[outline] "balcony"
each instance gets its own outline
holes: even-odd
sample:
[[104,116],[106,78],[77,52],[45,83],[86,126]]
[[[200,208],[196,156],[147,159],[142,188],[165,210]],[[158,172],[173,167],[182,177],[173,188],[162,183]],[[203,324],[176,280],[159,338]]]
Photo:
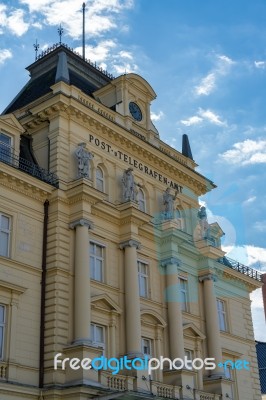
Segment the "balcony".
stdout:
[[260,273],[256,270],[250,267],[244,265],[240,263],[235,260],[231,259],[227,257],[223,257],[217,260],[217,261],[225,266],[235,270],[247,276],[260,282],[262,278],[261,277],[261,273]]
[[[125,397],[118,397],[122,399],[121,400],[125,399],[134,398],[134,400],[138,396],[136,393],[140,390],[138,399],[139,398],[148,399],[152,398],[161,399],[183,400],[182,387],[166,384],[159,382],[151,380],[152,381],[146,381],[146,396],[137,383],[137,378],[133,376],[119,375],[121,374],[113,375],[112,373],[105,371],[100,371],[99,374],[99,383],[106,387],[115,393],[125,393]],[[196,389],[191,389],[191,400],[221,400],[223,396],[216,394],[207,392]]]
[[48,171],[29,161],[20,157],[20,156],[16,155],[11,147],[0,145],[0,162],[10,165],[10,166],[26,173],[36,178],[57,188],[58,188],[58,180],[57,176],[53,173]]

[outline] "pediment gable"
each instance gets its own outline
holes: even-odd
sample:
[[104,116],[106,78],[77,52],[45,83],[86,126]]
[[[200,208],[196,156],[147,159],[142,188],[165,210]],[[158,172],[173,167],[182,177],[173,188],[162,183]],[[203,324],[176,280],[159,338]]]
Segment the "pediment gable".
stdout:
[[106,294],[100,294],[102,295],[97,295],[92,297],[91,299],[91,303],[93,307],[97,308],[103,310],[101,311],[115,312],[120,314],[122,311],[120,307],[118,305],[111,297]]
[[13,133],[17,131],[17,132],[22,133],[24,132],[24,129],[13,114],[8,114],[4,115],[1,115],[0,118],[0,127],[8,132]]
[[197,326],[193,323],[190,323],[183,325],[183,329],[184,335],[189,337],[196,338],[200,338],[198,339],[204,340],[206,337]]

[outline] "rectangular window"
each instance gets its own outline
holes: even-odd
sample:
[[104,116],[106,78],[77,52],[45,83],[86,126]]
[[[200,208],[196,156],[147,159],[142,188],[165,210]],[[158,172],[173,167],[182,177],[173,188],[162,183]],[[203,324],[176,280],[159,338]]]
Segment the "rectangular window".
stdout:
[[[185,353],[186,358],[187,356],[187,360],[192,362],[193,360],[193,352],[190,350],[189,349],[185,349],[184,353]],[[192,369],[192,365],[189,361],[187,365],[188,369]]]
[[180,297],[181,307],[182,311],[188,311],[188,289],[187,280],[183,278],[180,277],[179,280]]
[[103,282],[104,277],[103,276],[104,256],[104,247],[98,244],[91,242],[90,243],[90,278],[98,281]]
[[8,162],[8,164],[11,160],[11,137],[7,135],[0,132],[0,161]]
[[138,261],[138,270],[139,288],[139,294],[141,297],[145,297],[147,298],[149,293],[148,292],[149,287],[148,282],[148,264],[145,263],[141,261]]
[[142,353],[145,355],[152,357],[152,340],[147,338],[142,338]]
[[105,348],[105,333],[104,326],[92,323],[91,326],[91,338],[92,342],[100,347]]
[[217,299],[217,308],[218,314],[219,326],[221,331],[227,331],[226,313],[225,303],[223,300]]
[[1,305],[0,306],[0,360],[2,360],[4,355],[4,342],[6,318],[6,310],[5,306]]
[[10,217],[7,216],[1,213],[0,214],[0,256],[9,257],[10,239]]

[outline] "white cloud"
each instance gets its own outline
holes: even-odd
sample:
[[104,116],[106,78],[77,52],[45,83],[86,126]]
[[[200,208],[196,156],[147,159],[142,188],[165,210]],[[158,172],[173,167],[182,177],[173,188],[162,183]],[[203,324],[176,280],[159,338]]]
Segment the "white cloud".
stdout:
[[256,221],[254,225],[254,227],[257,231],[262,232],[266,232],[266,220],[261,220],[263,221]]
[[208,95],[212,93],[217,86],[217,80],[222,76],[226,75],[230,72],[231,66],[236,63],[231,59],[228,57],[224,55],[216,55],[215,66],[207,75],[206,77],[202,78],[199,85],[195,86],[194,90],[196,95],[200,96],[203,95],[207,96]]
[[244,141],[233,144],[233,149],[228,150],[224,153],[219,155],[222,159],[231,164],[237,164],[241,165],[254,164],[266,163],[266,140],[256,140],[258,141],[248,139]]
[[227,246],[223,246],[223,250],[226,251],[227,254],[230,258],[238,260],[241,263],[248,266],[252,266],[256,265],[257,270],[258,269],[266,272],[266,248],[263,248],[251,245],[236,246],[234,245],[229,245]]
[[[21,3],[28,6],[30,13],[34,14],[42,14],[43,18],[43,22],[49,25],[58,26],[61,22],[66,34],[67,34],[72,38],[77,39],[81,37],[82,31],[82,13],[81,15],[82,2],[77,2],[77,0],[65,0],[61,1],[53,0],[21,0]],[[92,0],[86,9],[86,22],[85,26],[86,32],[89,36],[99,36],[106,32],[119,26],[122,31],[123,25],[119,16],[124,10],[133,7],[133,0]]]
[[118,75],[128,73],[134,73],[138,71],[138,66],[135,64],[126,63],[118,64],[114,63],[113,66],[113,67],[115,71]]
[[4,4],[0,4],[0,33],[4,33],[5,29],[10,31],[17,36],[21,36],[25,33],[26,33],[29,27],[29,24],[24,21],[24,17],[25,13],[22,9],[9,10]]
[[24,11],[20,9],[11,12],[11,13],[7,20],[7,26],[10,30],[13,33],[18,36],[22,36],[25,32],[26,33],[29,27],[29,23],[26,23],[24,20]]
[[157,121],[161,120],[164,116],[164,113],[162,111],[158,111],[160,112],[156,114],[157,113],[151,112],[151,120],[156,122]]
[[266,62],[264,61],[255,61],[254,64],[256,68],[261,69],[265,69],[266,66]]
[[205,110],[201,108],[199,108],[197,112],[197,115],[192,116],[187,119],[179,121],[183,124],[183,125],[188,126],[196,125],[201,123],[202,122],[206,121],[213,124],[220,126],[227,126],[227,125],[226,121],[222,121],[220,116],[214,112],[208,109]]
[[[110,50],[115,48],[116,47],[116,43],[114,41],[110,40],[100,41],[95,47],[89,45],[85,46],[85,54],[86,58],[87,58],[94,62],[101,62],[105,61],[108,57]],[[78,47],[74,50],[76,51],[81,54],[82,54],[82,47]]]
[[262,293],[261,289],[258,289],[251,293],[250,297],[252,302],[251,305],[253,324],[255,336],[255,339],[259,341],[266,341],[265,319],[264,315],[264,311]]
[[248,198],[248,199],[243,202],[243,205],[248,205],[254,202],[257,198],[256,196],[252,196]]
[[200,85],[199,85],[195,87],[195,91],[197,95],[208,95],[212,92],[215,87],[216,79],[216,75],[213,73],[211,73],[201,80]]
[[196,125],[203,121],[203,118],[200,117],[196,115],[191,117],[186,120],[181,120],[181,123],[185,125],[186,126]]
[[4,64],[4,63],[7,59],[12,58],[12,54],[10,50],[6,49],[0,49],[0,65],[3,64]]
[[225,122],[221,120],[219,115],[214,113],[214,112],[208,109],[206,110],[204,110],[200,108],[198,112],[198,113],[202,118],[207,120],[212,123],[216,125],[225,126],[227,125],[226,122]]
[[120,57],[123,58],[131,60],[133,59],[133,57],[131,53],[127,51],[120,51],[119,54]]

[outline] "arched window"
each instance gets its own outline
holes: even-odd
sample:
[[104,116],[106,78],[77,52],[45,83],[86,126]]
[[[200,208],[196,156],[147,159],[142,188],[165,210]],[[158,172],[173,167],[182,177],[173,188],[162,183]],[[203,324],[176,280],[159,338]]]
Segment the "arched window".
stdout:
[[99,167],[97,167],[96,172],[96,189],[100,190],[98,191],[104,192],[104,177],[102,169]]
[[146,207],[145,196],[144,191],[140,188],[138,193],[138,197],[139,209],[144,212],[146,211]]

